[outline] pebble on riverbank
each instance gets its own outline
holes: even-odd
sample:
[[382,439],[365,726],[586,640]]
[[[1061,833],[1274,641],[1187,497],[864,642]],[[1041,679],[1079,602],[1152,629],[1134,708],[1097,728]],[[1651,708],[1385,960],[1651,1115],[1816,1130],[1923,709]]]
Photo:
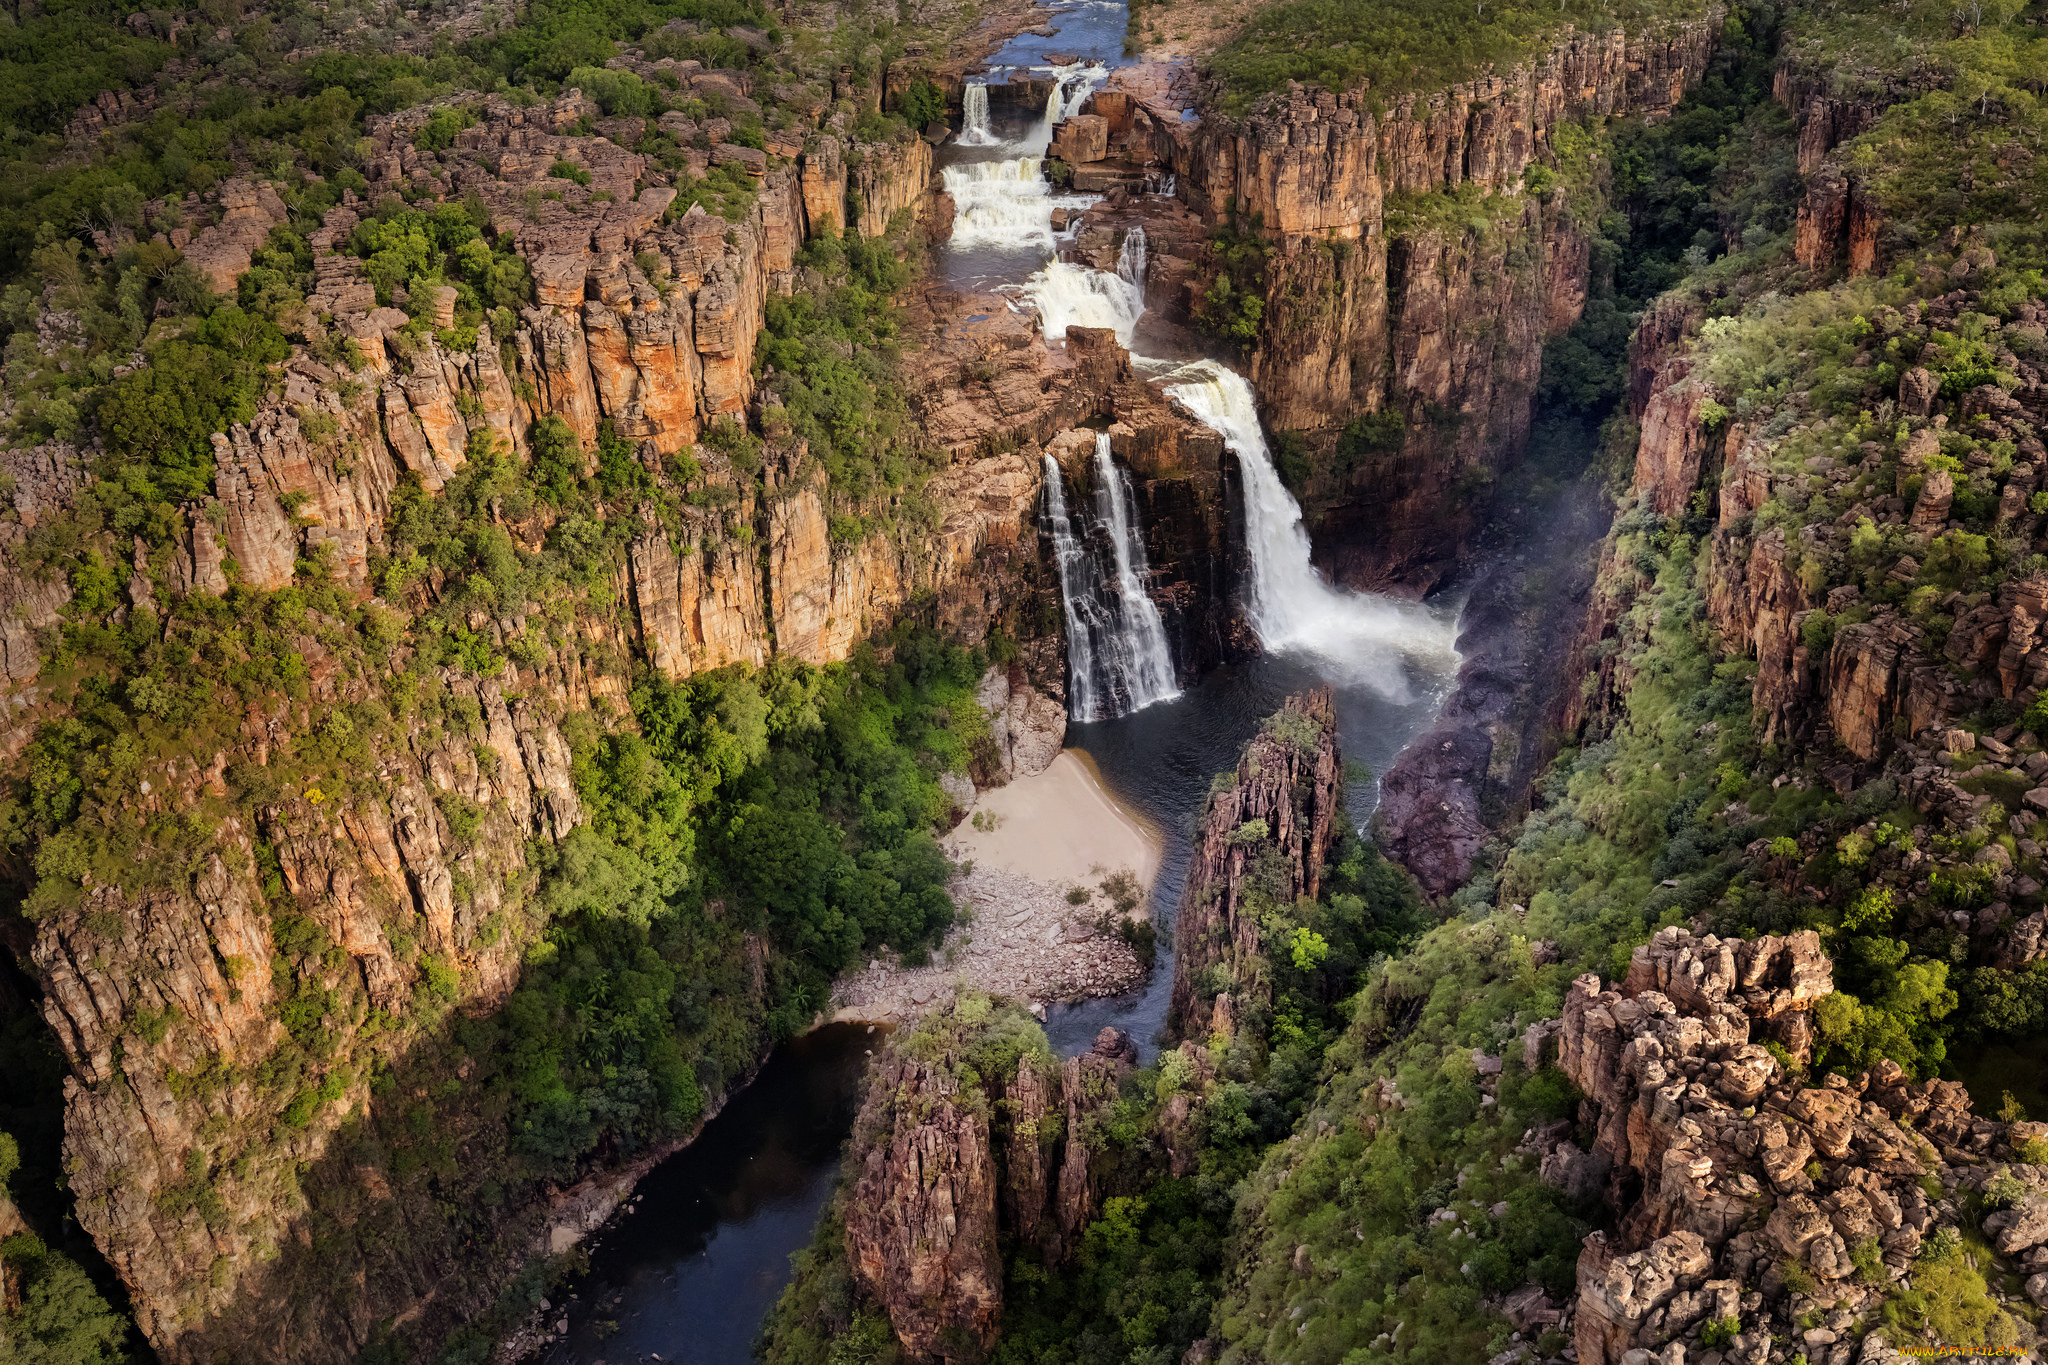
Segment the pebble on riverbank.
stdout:
[[[1104,869],[1083,887],[1091,894],[1085,904],[1069,904],[1066,886],[1043,883],[1004,868],[976,866],[954,881],[950,890],[963,915],[926,967],[913,967],[878,959],[842,979],[834,995],[835,1019],[904,1022],[947,1004],[963,988],[1023,998],[1037,1005],[1120,994],[1141,985],[1147,968],[1109,924],[1120,918],[1099,883],[1117,869]],[[1142,905],[1132,917],[1143,920]]]

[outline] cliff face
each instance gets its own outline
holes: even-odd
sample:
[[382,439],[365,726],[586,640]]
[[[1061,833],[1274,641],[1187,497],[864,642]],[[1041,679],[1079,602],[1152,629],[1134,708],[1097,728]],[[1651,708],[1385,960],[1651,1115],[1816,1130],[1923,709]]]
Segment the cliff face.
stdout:
[[1323,861],[1335,836],[1342,799],[1334,706],[1326,687],[1290,699],[1244,751],[1233,785],[1213,793],[1196,836],[1175,931],[1175,975],[1170,1018],[1179,1032],[1206,1034],[1212,1015],[1205,998],[1227,992],[1239,999],[1261,996],[1265,986],[1251,975],[1262,951],[1261,928],[1247,898],[1254,895],[1282,905],[1319,894]]
[[[1456,561],[1476,523],[1492,473],[1521,453],[1545,340],[1571,327],[1583,309],[1590,257],[1585,228],[1598,206],[1522,195],[1522,177],[1530,165],[1557,166],[1552,134],[1562,121],[1593,115],[1660,115],[1703,76],[1720,20],[1717,14],[1638,38],[1571,34],[1542,58],[1510,72],[1374,110],[1362,97],[1295,90],[1249,118],[1183,123],[1165,99],[1132,105],[1145,153],[1177,174],[1180,195],[1211,225],[1229,221],[1266,239],[1266,320],[1250,350],[1251,374],[1272,427],[1305,433],[1324,470],[1307,497],[1312,533],[1333,574],[1352,586],[1427,589]],[[1336,470],[1338,433],[1357,417],[1387,409],[1404,414],[1408,432],[1397,450],[1352,452]],[[1460,190],[1507,197],[1479,213],[1447,195]]]
[[[1590,1236],[1578,1261],[1574,1329],[1578,1361],[1600,1365],[1697,1349],[1710,1322],[1733,1360],[1762,1360],[1776,1334],[1802,1335],[1810,1356],[1828,1352],[1851,1320],[1875,1306],[1889,1281],[1933,1272],[1916,1256],[1939,1230],[1954,1236],[1956,1194],[1983,1188],[2042,1126],[1973,1120],[1962,1087],[1942,1080],[1913,1084],[1889,1061],[1850,1081],[1835,1075],[1809,1088],[1756,1039],[1782,1040],[1798,1056],[1812,1007],[1832,991],[1831,968],[1812,933],[1739,942],[1666,929],[1635,953],[1625,980],[1604,990],[1591,974],[1575,981],[1564,1007],[1558,1064],[1583,1092],[1597,1133],[1590,1154],[1563,1140],[1542,1154],[1544,1177],[1557,1183],[1602,1182],[1619,1221],[1614,1231]],[[2030,1193],[2019,1208],[1984,1221],[1998,1252],[2030,1271],[2048,1255],[2033,1249],[2048,1233]],[[1893,1359],[1875,1336],[1862,1355]]]
[[[326,651],[311,631],[290,638],[306,666],[306,692],[223,721],[218,742],[149,772],[130,817],[141,826],[197,811],[207,822],[180,871],[104,885],[33,927],[46,1015],[76,1073],[67,1086],[67,1154],[79,1215],[129,1289],[140,1325],[165,1360],[353,1358],[392,1319],[444,1332],[491,1302],[503,1265],[574,1241],[592,1209],[556,1221],[544,1194],[478,1213],[465,1250],[407,1216],[336,1135],[376,1103],[370,1073],[428,1041],[415,1030],[448,1004],[483,1014],[506,996],[547,915],[534,896],[538,867],[582,820],[562,726],[576,712],[623,715],[635,654],[672,676],[780,655],[832,663],[911,605],[955,638],[981,640],[998,619],[1022,636],[1023,657],[990,705],[1033,757],[1061,722],[1057,617],[1036,629],[1049,583],[1034,534],[1044,441],[1082,422],[1129,412],[1132,449],[1172,449],[1179,418],[1145,409],[1113,335],[1078,335],[1058,354],[1033,333],[987,325],[986,299],[913,300],[906,322],[905,394],[938,455],[915,522],[882,514],[851,538],[839,527],[821,464],[775,422],[778,375],[756,376],[754,346],[770,296],[791,291],[802,234],[829,226],[805,199],[805,175],[836,155],[824,135],[793,166],[763,164],[740,217],[668,213],[672,189],[632,190],[648,166],[624,146],[563,131],[590,111],[573,98],[535,112],[492,99],[437,166],[412,148],[419,112],[373,123],[375,193],[425,183],[453,197],[474,190],[534,278],[535,298],[504,336],[416,327],[377,300],[361,261],[344,249],[364,204],[343,204],[312,235],[318,308],[354,346],[360,369],[297,354],[254,419],[215,436],[216,496],[185,509],[178,543],[134,561],[127,610],[186,594],[289,585],[304,559],[326,555],[338,582],[365,599],[402,483],[442,492],[490,437],[525,458],[541,421],[558,418],[587,450],[605,423],[658,478],[692,468],[675,524],[633,538],[601,603],[554,631],[536,611],[466,623],[504,662],[494,678],[438,669],[445,716],[407,719],[344,792],[261,777],[274,756],[358,706],[384,707],[383,677]],[[29,531],[70,504],[86,480],[82,455],[54,447],[5,454],[15,507],[0,594],[10,753],[44,720],[37,638],[71,594],[17,555]],[[864,233],[924,204],[931,151],[914,142],[866,147],[834,203],[858,200]],[[269,1072],[309,992],[325,1043],[306,1113]],[[723,1004],[753,1019],[765,994],[765,944],[734,930]],[[754,424],[766,439],[758,474],[699,441],[725,420]],[[598,200],[567,182],[562,201],[528,193],[558,158],[587,169]],[[332,948],[299,980],[282,941],[304,920]],[[537,549],[549,527],[501,517],[505,533]],[[999,358],[995,382],[967,379],[970,360]],[[930,1330],[975,1329],[972,1305]],[[1213,514],[1182,557],[1205,555]],[[471,1134],[466,1160],[499,1160]]]
[[849,1143],[849,1167],[859,1175],[842,1206],[849,1266],[863,1296],[884,1309],[905,1353],[916,1362],[981,1359],[994,1343],[1002,1322],[1004,1270],[997,1237],[1037,1248],[1050,1265],[1063,1259],[1099,1208],[1109,1178],[1103,1167],[1109,1143],[1100,1118],[1115,1105],[1138,1054],[1127,1036],[1104,1027],[1090,1050],[1059,1064],[1043,1051],[1042,1035],[998,1075],[962,1069],[970,1057],[985,1063],[988,1049],[1038,1032],[1019,1007],[973,996],[921,1023],[915,1037],[894,1044],[869,1076],[868,1096]]
[[861,1158],[860,1175],[847,1209],[846,1239],[856,1278],[866,1292],[884,1304],[904,1350],[916,1360],[976,1359],[992,1344],[1000,1314],[1003,1270],[996,1243],[997,1176],[987,1116],[962,1105],[959,1082],[942,1070],[915,1062],[896,1062],[877,1071],[856,1130],[856,1144],[873,1143]]

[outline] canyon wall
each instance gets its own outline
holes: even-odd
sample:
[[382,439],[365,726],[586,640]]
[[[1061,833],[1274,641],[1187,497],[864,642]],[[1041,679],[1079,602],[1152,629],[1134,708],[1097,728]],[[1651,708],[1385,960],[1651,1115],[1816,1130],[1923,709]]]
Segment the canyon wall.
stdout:
[[[1191,583],[1176,611],[1191,653],[1223,639],[1218,453],[1135,380],[1112,334],[1076,333],[1059,352],[982,301],[923,289],[906,310],[905,397],[936,457],[913,519],[880,507],[851,534],[821,463],[779,422],[778,375],[756,372],[755,345],[770,297],[799,287],[797,248],[853,200],[862,233],[929,204],[930,147],[918,141],[866,146],[850,171],[841,144],[821,133],[792,165],[746,160],[756,193],[740,217],[670,212],[674,195],[623,145],[566,131],[591,112],[575,97],[531,111],[494,98],[440,158],[416,152],[411,134],[428,109],[373,122],[372,196],[406,185],[477,198],[533,276],[534,300],[497,336],[487,320],[472,340],[452,330],[453,289],[424,330],[378,297],[348,238],[370,205],[345,200],[313,234],[315,299],[347,361],[295,353],[255,417],[215,436],[216,496],[185,508],[175,545],[134,556],[123,610],[140,613],[184,595],[286,587],[317,559],[358,602],[374,597],[389,518],[408,485],[439,496],[493,445],[522,459],[558,421],[586,459],[606,425],[669,501],[672,524],[628,503],[600,509],[639,524],[608,589],[561,621],[536,608],[470,615],[466,627],[503,662],[495,676],[440,668],[432,711],[407,714],[345,790],[263,773],[278,748],[384,702],[385,677],[322,648],[314,630],[288,637],[306,667],[304,691],[225,718],[200,750],[147,771],[129,808],[103,816],[145,828],[188,812],[207,822],[190,847],[135,878],[97,885],[33,926],[45,1014],[69,1060],[65,1146],[78,1216],[128,1287],[138,1322],[165,1361],[351,1359],[391,1326],[435,1338],[487,1305],[511,1266],[571,1243],[603,1208],[512,1189],[454,1245],[411,1217],[350,1154],[360,1115],[383,1103],[371,1076],[456,1010],[481,1016],[504,999],[548,919],[535,885],[582,819],[563,727],[579,711],[624,726],[635,657],[672,676],[783,655],[826,664],[913,608],[957,638],[980,641],[1000,619],[1022,638],[1024,678],[1061,695],[1057,600],[1036,543],[1041,445],[1087,421],[1113,421],[1131,460],[1153,462],[1147,497],[1178,508],[1159,554]],[[3,649],[12,751],[50,714],[38,688],[38,653],[70,590],[9,550]],[[86,481],[84,454],[56,447],[10,452],[13,546],[66,508]],[[288,1000],[311,991],[325,998],[327,1050],[301,1104],[273,1078]],[[720,999],[755,1021],[766,993],[766,942],[734,927]],[[273,969],[302,920],[332,944],[312,982]],[[490,504],[492,522],[528,552],[547,542],[550,513]],[[561,159],[580,165],[591,184],[549,179],[560,199],[529,193]],[[238,240],[201,252],[233,278]],[[729,420],[761,433],[735,442],[717,430]],[[233,185],[224,194],[262,209],[262,193]],[[427,569],[428,598],[458,587]],[[465,1161],[499,1159],[467,1137]]]
[[[1552,135],[1562,122],[1601,116],[1663,116],[1703,77],[1721,22],[1719,11],[1640,36],[1569,34],[1543,56],[1509,72],[1379,106],[1370,96],[1291,88],[1241,120],[1210,115],[1189,124],[1166,100],[1132,101],[1133,144],[1176,174],[1179,194],[1205,221],[1264,239],[1266,315],[1247,357],[1269,427],[1304,434],[1316,469],[1304,502],[1323,567],[1349,586],[1427,591],[1454,566],[1480,522],[1492,478],[1524,445],[1545,342],[1576,323],[1586,298],[1591,223],[1602,210],[1595,173],[1563,166],[1570,190],[1525,191],[1529,167],[1561,168]],[[1406,429],[1399,441],[1344,440],[1344,429],[1361,415],[1399,411]]]

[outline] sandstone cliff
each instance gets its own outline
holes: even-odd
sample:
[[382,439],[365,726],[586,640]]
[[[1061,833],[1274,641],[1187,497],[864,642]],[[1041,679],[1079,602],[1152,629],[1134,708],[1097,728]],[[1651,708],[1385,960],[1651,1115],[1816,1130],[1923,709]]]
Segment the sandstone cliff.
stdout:
[[[1311,530],[1329,572],[1352,586],[1428,590],[1457,562],[1485,504],[1484,488],[1525,443],[1544,341],[1572,326],[1584,305],[1595,202],[1523,192],[1525,170],[1558,165],[1552,134],[1566,119],[1667,113],[1704,74],[1720,19],[1712,15],[1640,36],[1569,34],[1542,56],[1512,71],[1378,108],[1364,96],[1294,88],[1245,118],[1181,122],[1177,102],[1161,98],[1132,102],[1134,154],[1173,170],[1182,198],[1210,225],[1228,223],[1265,241],[1266,320],[1250,350],[1251,374],[1271,427],[1305,432],[1322,470],[1307,499]],[[1340,433],[1355,417],[1386,409],[1404,415],[1407,433],[1395,448],[1337,455]]]
[[1341,830],[1342,793],[1334,707],[1327,687],[1289,700],[1246,748],[1231,784],[1212,793],[1195,841],[1175,930],[1175,971],[1170,1020],[1182,1034],[1205,1034],[1212,1017],[1212,1001],[1227,992],[1239,999],[1263,999],[1269,990],[1257,971],[1264,951],[1255,901],[1284,905],[1319,894],[1324,858]]

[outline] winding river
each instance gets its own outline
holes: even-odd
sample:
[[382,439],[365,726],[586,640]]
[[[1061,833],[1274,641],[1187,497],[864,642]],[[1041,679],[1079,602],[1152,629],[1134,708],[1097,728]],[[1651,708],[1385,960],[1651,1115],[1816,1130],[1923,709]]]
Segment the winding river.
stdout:
[[[1070,636],[1091,635],[1071,693],[1094,697],[1068,732],[1068,746],[1088,752],[1106,782],[1160,830],[1165,848],[1151,896],[1162,952],[1145,990],[1050,1010],[1046,1030],[1062,1054],[1083,1050],[1105,1023],[1127,1030],[1148,1058],[1156,1052],[1172,983],[1171,928],[1189,862],[1190,838],[1216,773],[1234,767],[1242,746],[1286,696],[1322,682],[1333,687],[1345,755],[1380,773],[1433,719],[1456,676],[1456,605],[1426,605],[1333,589],[1312,569],[1299,510],[1272,468],[1249,383],[1216,359],[1146,353],[1142,232],[1133,234],[1115,273],[1060,260],[1053,210],[1086,208],[1092,196],[1056,194],[1039,170],[1053,127],[1121,64],[1127,10],[1122,0],[1081,0],[1052,8],[1053,36],[1020,35],[991,58],[991,83],[1020,68],[1056,81],[1044,110],[1023,109],[969,90],[963,135],[939,149],[939,169],[958,210],[953,235],[936,264],[946,280],[963,288],[1001,290],[1036,310],[1053,343],[1072,325],[1113,326],[1134,352],[1134,364],[1189,415],[1219,431],[1242,467],[1252,576],[1245,603],[1267,652],[1260,660],[1219,669],[1179,689],[1158,668],[1155,612],[1140,598],[1144,573],[1142,533],[1119,495],[1127,474],[1097,481],[1110,490],[1087,503],[1052,487],[1041,510],[1058,544],[1083,538],[1116,550],[1063,575]],[[698,1139],[643,1180],[633,1212],[606,1226],[568,1311],[572,1330],[541,1355],[548,1365],[608,1365],[651,1360],[740,1365],[831,1192],[873,1036],[861,1026],[834,1025],[785,1046]],[[1378,795],[1375,782],[1349,784],[1351,818],[1362,828]],[[1105,520],[1093,536],[1073,537],[1089,516]]]

